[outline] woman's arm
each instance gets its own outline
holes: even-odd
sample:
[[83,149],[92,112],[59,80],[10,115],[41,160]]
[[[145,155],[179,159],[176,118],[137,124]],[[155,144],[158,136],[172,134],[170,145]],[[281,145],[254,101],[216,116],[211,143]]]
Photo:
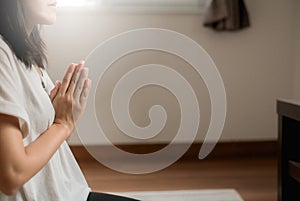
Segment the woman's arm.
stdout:
[[[87,78],[87,71],[83,70],[79,78],[77,78],[77,74],[80,70],[83,64],[78,65],[72,64],[69,68],[55,96],[51,98],[53,101],[53,105],[56,111],[56,115],[53,125],[47,130],[36,140],[25,148],[23,144],[22,134],[20,129],[18,120],[16,117],[0,114],[0,191],[8,195],[15,194],[16,190],[37,173],[50,159],[60,146],[65,139],[69,137],[74,127],[76,122],[84,108],[90,88],[90,82]],[[71,110],[75,108],[75,112]]]
[[0,191],[6,194],[10,195],[14,194],[16,190],[37,173],[50,159],[62,143],[68,136],[70,132],[66,127],[58,124],[54,124],[35,141],[26,147],[23,146],[22,134],[20,130],[18,120],[16,117],[5,115],[0,115],[0,173]]

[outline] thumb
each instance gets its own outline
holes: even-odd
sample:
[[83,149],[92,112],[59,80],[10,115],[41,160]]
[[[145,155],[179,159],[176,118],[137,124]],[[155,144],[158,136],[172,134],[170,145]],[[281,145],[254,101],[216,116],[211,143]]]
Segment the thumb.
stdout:
[[53,101],[56,96],[58,91],[61,84],[60,81],[56,81],[55,83],[55,87],[51,90],[50,94],[50,98],[52,102],[53,102]]

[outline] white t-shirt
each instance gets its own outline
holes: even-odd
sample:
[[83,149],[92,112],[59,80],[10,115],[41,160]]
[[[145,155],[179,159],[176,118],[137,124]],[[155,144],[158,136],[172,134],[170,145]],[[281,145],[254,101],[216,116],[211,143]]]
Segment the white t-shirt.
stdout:
[[[52,125],[55,116],[55,112],[48,94],[54,86],[46,71],[42,70],[43,74],[42,78],[34,66],[30,69],[26,69],[24,64],[18,60],[9,47],[4,41],[0,34],[0,113],[15,116],[18,118],[23,137],[24,146],[26,146],[34,141],[46,130]],[[15,195],[7,196],[0,192],[0,201],[86,201],[89,193],[90,189],[66,141],[65,140],[58,150],[44,167],[18,190]],[[43,87],[41,78],[46,86]]]

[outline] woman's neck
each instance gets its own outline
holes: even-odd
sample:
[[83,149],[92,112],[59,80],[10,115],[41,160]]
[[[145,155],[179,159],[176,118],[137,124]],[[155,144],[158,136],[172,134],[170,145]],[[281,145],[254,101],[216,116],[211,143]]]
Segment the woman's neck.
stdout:
[[35,25],[34,23],[33,23],[29,20],[25,20],[26,22],[26,27],[25,25],[27,35],[29,36],[33,30],[33,29]]

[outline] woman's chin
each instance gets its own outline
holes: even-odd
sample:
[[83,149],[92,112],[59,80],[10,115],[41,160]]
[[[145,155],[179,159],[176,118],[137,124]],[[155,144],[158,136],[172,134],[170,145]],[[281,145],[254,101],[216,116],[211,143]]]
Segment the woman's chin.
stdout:
[[40,24],[47,25],[51,25],[55,23],[56,21],[56,16],[52,16],[54,17],[47,18],[47,19],[43,21],[44,22]]

